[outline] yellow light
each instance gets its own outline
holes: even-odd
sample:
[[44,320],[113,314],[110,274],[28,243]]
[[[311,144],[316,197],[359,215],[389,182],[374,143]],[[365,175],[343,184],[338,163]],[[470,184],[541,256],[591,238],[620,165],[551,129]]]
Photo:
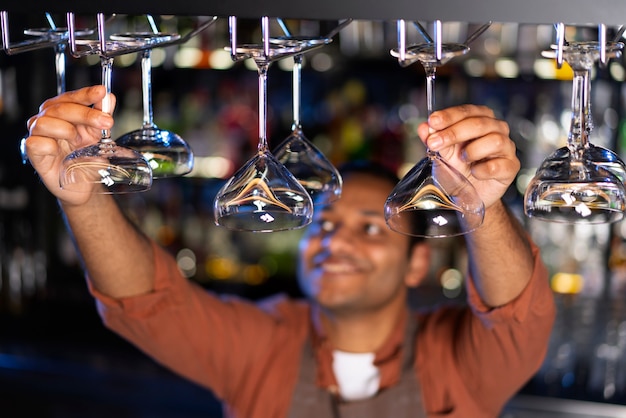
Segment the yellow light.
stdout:
[[293,71],[294,61],[293,57],[289,57],[278,61],[278,67],[283,71]]
[[268,277],[268,272],[266,268],[261,265],[255,264],[246,266],[243,270],[243,278],[245,283],[249,285],[259,285],[266,281]]
[[164,62],[166,58],[166,54],[165,50],[156,48],[158,49],[153,49],[151,52],[151,66],[155,68],[161,66]]
[[207,260],[205,264],[205,270],[208,276],[220,280],[229,280],[237,273],[238,267],[236,263],[229,259],[216,257]]
[[495,70],[498,75],[502,78],[515,78],[519,76],[519,66],[514,60],[505,58],[497,59],[495,65]]
[[446,270],[441,274],[440,281],[444,295],[449,298],[454,298],[460,295],[462,290],[463,282],[463,275],[459,270],[452,268]]
[[206,157],[195,157],[194,162],[194,167],[191,173],[186,176],[190,177],[211,178],[225,178],[232,173],[234,166],[233,162],[225,157],[217,156],[210,156]]
[[582,275],[578,274],[561,272],[556,272],[551,280],[551,287],[554,292],[564,294],[576,294],[580,293],[583,287],[584,279]]
[[115,61],[115,65],[121,67],[128,67],[132,65],[136,62],[137,57],[137,53],[131,53],[129,54],[124,54],[117,57]]
[[486,64],[482,60],[476,59],[468,59],[464,64],[464,68],[467,74],[473,77],[481,77],[485,75],[486,69]]
[[609,66],[609,70],[611,75],[616,81],[620,81],[621,82],[625,80],[626,80],[626,71],[622,65],[621,63],[616,62],[612,62]]
[[416,164],[412,162],[405,162],[401,164],[401,165],[398,169],[398,170],[397,174],[399,178],[403,178],[413,167]]
[[321,52],[316,54],[312,58],[311,63],[311,67],[315,70],[319,72],[324,72],[328,71],[334,67],[334,61],[332,57],[326,53]]
[[202,52],[200,49],[191,47],[183,47],[177,51],[174,57],[174,61],[177,68],[192,68],[198,65],[202,58]]
[[567,62],[563,62],[563,64],[560,69],[556,68],[556,62],[554,63],[556,72],[555,73],[557,79],[560,80],[572,80],[574,75],[574,73],[572,69]]
[[99,56],[94,54],[95,55],[87,55],[85,58],[86,61],[88,65],[93,65],[100,64],[100,58]]
[[176,258],[178,266],[181,271],[185,277],[191,277],[195,275],[197,269],[196,264],[196,255],[192,250],[188,249],[181,249],[177,254]]
[[573,71],[571,67],[564,61],[561,68],[557,68],[556,61],[553,59],[537,59],[534,63],[534,69],[535,73],[539,78],[546,79],[571,80],[573,79]]
[[254,71],[258,71],[258,69],[257,65],[253,59],[247,59],[245,60],[244,61],[244,66],[249,70]]
[[234,61],[233,61],[229,52],[222,49],[219,49],[212,51],[212,52],[209,58],[209,66],[214,69],[219,70],[225,70],[229,69],[234,65]]

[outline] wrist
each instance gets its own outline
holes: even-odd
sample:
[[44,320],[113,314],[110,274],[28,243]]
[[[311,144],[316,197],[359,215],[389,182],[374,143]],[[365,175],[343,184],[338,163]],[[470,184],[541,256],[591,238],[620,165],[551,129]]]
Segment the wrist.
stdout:
[[504,234],[510,234],[514,231],[518,231],[522,228],[502,200],[498,198],[498,200],[485,209],[485,214],[483,223],[475,232],[476,235],[483,237],[489,235],[491,235],[497,239],[501,239]]
[[92,193],[85,193],[81,199],[70,199],[56,198],[59,206],[65,214],[82,213],[96,213],[103,210],[107,210],[110,204],[116,204],[112,195]]

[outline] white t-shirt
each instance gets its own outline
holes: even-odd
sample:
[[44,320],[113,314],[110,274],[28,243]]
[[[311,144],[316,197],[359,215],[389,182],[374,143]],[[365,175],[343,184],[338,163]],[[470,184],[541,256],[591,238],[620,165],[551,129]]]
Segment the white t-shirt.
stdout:
[[333,371],[339,386],[339,392],[342,398],[347,401],[354,401],[368,398],[376,394],[378,390],[380,382],[380,373],[377,367],[373,363],[375,357],[373,353],[351,353],[337,350],[333,350]]

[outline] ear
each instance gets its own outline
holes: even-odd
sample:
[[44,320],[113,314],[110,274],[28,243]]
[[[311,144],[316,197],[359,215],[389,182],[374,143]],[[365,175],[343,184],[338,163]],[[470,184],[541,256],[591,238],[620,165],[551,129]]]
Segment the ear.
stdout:
[[431,250],[429,245],[425,242],[421,242],[413,245],[413,246],[410,252],[409,267],[405,277],[405,284],[409,287],[418,287],[426,277],[430,267],[430,262]]

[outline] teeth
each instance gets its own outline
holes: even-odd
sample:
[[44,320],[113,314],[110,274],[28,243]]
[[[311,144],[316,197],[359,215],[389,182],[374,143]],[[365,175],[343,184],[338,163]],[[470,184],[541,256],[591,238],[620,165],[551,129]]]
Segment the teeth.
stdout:
[[347,273],[356,271],[356,269],[353,265],[343,264],[325,264],[323,267],[324,271],[331,273]]

